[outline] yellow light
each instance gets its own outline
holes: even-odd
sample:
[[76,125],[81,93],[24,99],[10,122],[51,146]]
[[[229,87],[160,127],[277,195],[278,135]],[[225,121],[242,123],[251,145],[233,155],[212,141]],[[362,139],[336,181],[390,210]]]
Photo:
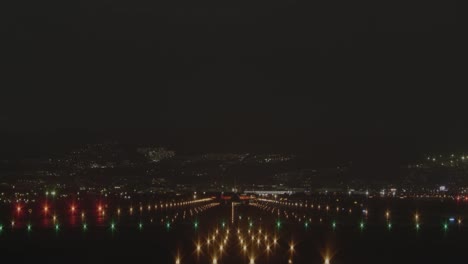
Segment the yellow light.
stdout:
[[180,264],[180,259],[178,257],[175,262],[176,264]]
[[215,256],[213,259],[213,263],[212,261],[213,264],[217,264],[217,258]]
[[325,264],[330,264],[330,259],[327,257],[326,256],[324,263]]
[[254,258],[252,256],[250,259],[250,262],[248,263],[253,264],[256,262],[254,262]]

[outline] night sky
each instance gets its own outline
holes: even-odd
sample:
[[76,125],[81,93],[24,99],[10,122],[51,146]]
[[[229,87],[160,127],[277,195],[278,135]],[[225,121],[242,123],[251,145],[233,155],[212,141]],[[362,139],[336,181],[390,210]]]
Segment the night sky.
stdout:
[[266,151],[316,153],[328,152],[328,156],[412,156],[428,151],[468,150],[468,125],[466,100],[461,91],[467,87],[464,66],[466,62],[466,45],[456,1],[309,1],[273,0],[210,1],[202,0],[180,1],[42,0],[2,1],[0,8],[2,51],[2,90],[0,98],[0,131],[4,149],[13,150],[20,146],[27,150],[102,140],[164,144],[183,151]]

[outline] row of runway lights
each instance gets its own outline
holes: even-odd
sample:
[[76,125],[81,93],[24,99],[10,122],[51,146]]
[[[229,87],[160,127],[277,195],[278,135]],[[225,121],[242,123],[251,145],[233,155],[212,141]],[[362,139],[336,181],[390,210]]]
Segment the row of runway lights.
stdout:
[[[251,222],[246,233],[239,228],[237,230],[237,236],[239,243],[240,254],[246,256],[249,264],[255,264],[255,259],[265,253],[270,254],[275,249],[279,247],[278,236],[274,233],[269,233],[259,228],[256,236]],[[221,258],[225,253],[230,236],[230,228],[223,222],[222,227],[225,231],[221,231],[217,228],[213,233],[207,235],[206,244],[199,241],[195,243],[195,250],[197,257],[203,254],[203,248],[205,247],[207,251],[211,251],[211,264],[218,264]],[[289,254],[288,263],[293,263],[293,258],[295,251],[295,244],[293,240],[289,244]],[[175,264],[180,264],[183,262],[179,252],[175,259]],[[330,264],[330,258],[328,254],[324,256],[324,264]],[[260,249],[263,243],[264,250]],[[222,234],[224,232],[224,238]]]
[[[364,230],[366,225],[365,221],[361,221],[358,226],[360,230]],[[173,223],[172,221],[167,221],[164,226],[165,226],[168,231],[171,227]],[[117,226],[115,222],[111,222],[110,226],[108,227],[112,230],[115,230]],[[449,224],[445,223],[442,225],[442,229],[445,231],[449,230]],[[331,226],[333,230],[337,228],[338,225],[336,221],[331,222]],[[415,228],[416,230],[420,230],[422,225],[418,222],[415,223]],[[87,223],[83,223],[82,228],[85,232],[89,227]],[[56,223],[53,225],[54,229],[58,231],[60,227],[59,223]],[[196,221],[192,224],[196,230],[199,226],[199,223],[200,222]],[[27,231],[32,231],[32,224],[27,224],[26,227]],[[391,222],[387,222],[387,227],[390,231],[393,227],[393,226]],[[282,223],[279,221],[276,222],[276,226],[278,229],[281,227]],[[138,227],[140,230],[143,228],[143,224],[141,221],[138,225]],[[307,229],[309,226],[309,222],[305,222],[303,226]],[[4,230],[4,226],[0,224],[0,232]],[[13,229],[15,225],[15,221],[11,223],[11,228]]]
[[[347,211],[348,213],[352,213],[354,208],[350,208],[347,210],[343,207],[338,206],[334,207],[335,206],[316,204],[318,205],[310,204],[311,205],[306,204],[302,205],[302,204],[296,206],[293,202],[292,205],[284,204],[286,205],[280,204],[275,203],[274,202],[269,200],[263,199],[262,198],[261,203],[250,203],[253,205],[259,205],[264,206],[269,208],[273,211],[278,210],[279,213],[280,206],[292,208],[303,207],[308,208],[315,209],[319,211],[323,210],[327,212],[333,212],[334,210],[337,212],[343,211]],[[362,208],[362,213],[367,216],[368,214],[368,210],[369,209],[365,208],[363,204],[359,204],[355,201],[355,205],[359,205],[359,207],[364,208],[363,210]],[[269,207],[269,205],[273,203],[273,205]]]
[[[270,211],[273,215],[275,212],[276,211],[278,216],[282,215],[281,214],[281,209],[261,204],[252,203],[251,205],[259,208],[266,211]],[[298,221],[301,221],[301,219],[306,219],[306,215],[301,216],[303,217],[298,216],[298,214],[293,211],[294,212],[288,212],[287,210],[283,210],[282,212],[285,218],[288,219],[289,219],[289,214],[290,214],[296,219],[298,219]],[[368,215],[368,211],[366,208],[363,212],[364,216],[367,217]],[[389,214],[387,211],[387,216],[388,218]],[[328,205],[327,208],[328,210]],[[338,207],[337,210],[338,212]],[[351,213],[351,208],[350,211]]]
[[[158,203],[154,204],[154,208],[154,210],[168,208],[177,208],[194,205],[204,202],[208,202],[213,200],[213,198],[205,198],[203,199],[193,200],[181,202],[162,203]],[[99,203],[96,207],[99,214],[100,213],[106,212],[103,205]],[[43,207],[43,213],[48,214],[51,210],[50,206],[46,203]],[[75,214],[78,210],[77,205],[73,204],[70,207],[70,213]],[[23,207],[20,205],[16,205],[16,211],[19,215],[23,211]],[[134,207],[130,205],[128,210],[131,215],[134,211]],[[153,205],[149,204],[150,205],[146,206],[147,210],[151,212]],[[139,212],[143,212],[145,207],[141,205],[139,207]],[[122,209],[118,208],[116,213],[120,214]],[[25,211],[32,213],[32,208]]]
[[[278,215],[280,215],[280,209],[276,208],[270,209],[273,207],[263,206],[265,205],[252,204],[252,205],[264,210],[270,211],[274,214],[274,211],[278,211]],[[421,225],[420,221],[420,217],[419,213],[415,213],[414,216],[415,228],[419,230]],[[305,220],[305,224],[304,222],[305,227],[308,227],[308,224],[306,215],[303,215],[303,217],[298,216],[298,215],[293,212],[292,214],[296,220],[297,218],[299,222],[303,219]],[[385,213],[385,216],[387,223],[388,230],[392,228],[392,224],[390,221],[390,212],[388,209]],[[454,218],[450,218],[449,217],[448,222],[456,222],[459,226],[463,223],[461,218],[456,219]],[[444,230],[448,230],[449,226],[449,224],[445,222],[442,226]],[[283,210],[284,215],[286,219],[289,219],[289,215],[286,210]],[[368,210],[364,210],[364,214],[367,218],[368,214]],[[336,224],[335,220],[332,224],[333,228],[337,227],[336,226]],[[360,222],[360,227],[363,228],[364,226],[364,222]],[[322,222],[322,220],[320,217],[320,222]],[[311,222],[311,219],[308,220]]]
[[[216,203],[210,203],[212,204],[208,204],[201,206],[196,207],[189,209],[190,216],[192,216],[201,212],[218,204]],[[97,210],[98,212],[98,216],[103,216],[107,215],[105,210],[102,206],[98,206]],[[45,216],[47,216],[49,211],[49,207],[44,207]],[[76,207],[71,207],[71,210],[72,214],[76,212]],[[119,207],[116,212],[119,217],[121,214],[121,210]],[[85,212],[81,212],[81,218],[84,219],[85,217]],[[55,214],[52,217],[54,222],[57,220],[57,216]],[[183,218],[185,218],[186,214],[186,210],[184,210],[183,213]],[[175,217],[179,216],[177,212],[174,216]],[[133,209],[131,206],[130,211],[131,213]],[[182,209],[184,208],[179,208]]]
[[[177,212],[170,220],[168,216],[166,216],[166,220],[162,219],[161,218],[161,222],[162,224],[165,220],[165,226],[168,230],[170,229],[172,224],[174,223],[178,216]],[[214,203],[211,204],[199,207],[197,212],[199,213],[204,211],[217,205],[218,204]],[[53,228],[58,231],[60,227],[57,217],[54,215],[52,219],[54,224],[53,223]],[[110,227],[111,230],[115,230],[116,226],[115,222],[111,222]],[[88,224],[86,223],[82,223],[82,227],[83,231],[88,229]],[[26,229],[29,231],[33,230],[32,229],[32,223],[31,225],[30,223],[26,225]],[[13,229],[15,226],[15,220],[11,221],[11,228]],[[198,228],[199,223],[196,220],[194,223],[194,228]],[[142,229],[143,225],[142,221],[138,225],[139,229]],[[4,226],[0,223],[0,232],[4,230]],[[185,210],[184,213],[185,214]],[[184,216],[185,219],[185,215]]]
[[[271,211],[272,215],[276,211],[278,216],[282,215],[281,214],[281,210],[279,207],[275,207],[267,205],[255,203],[251,203],[251,205],[255,206],[267,211]],[[283,210],[282,213],[283,213],[285,218],[289,219],[289,214],[291,214],[293,218],[298,220],[300,223],[301,219],[306,219],[306,214],[301,217],[296,213],[294,211],[292,212],[288,212],[287,210]],[[369,212],[367,208],[362,210],[364,216],[367,217]],[[328,212],[330,211],[330,207],[331,206],[328,205],[324,206],[326,211]],[[321,205],[317,205],[316,207],[320,212],[321,206]],[[340,207],[337,206],[336,209],[337,212],[340,212]],[[352,213],[352,208],[348,209],[348,213]],[[341,208],[341,212],[342,211],[346,210],[343,208]],[[312,206],[311,204],[311,208],[314,208],[313,204]],[[362,203],[360,206],[363,207]]]
[[[275,200],[265,199],[257,199],[260,201],[267,204],[273,204],[276,206],[268,206],[263,204],[251,203],[251,205],[263,206],[266,208],[270,208],[273,213],[276,209],[277,210],[279,215],[280,210],[278,206],[279,205],[294,208],[302,207],[307,208],[307,207],[311,208],[315,208],[319,210],[324,207],[326,211],[330,211],[332,207],[328,205],[323,205],[317,204],[319,205],[314,206],[314,204],[303,203],[301,202],[299,203],[295,202],[283,202]],[[367,217],[370,211],[366,208],[362,210],[362,213]],[[385,212],[385,216],[387,220],[390,218],[390,211],[388,210]],[[417,211],[414,215],[416,221],[418,221],[419,215]],[[338,212],[340,211],[340,207],[336,205],[336,211]],[[458,218],[457,221],[458,224],[461,224],[461,218]],[[358,205],[358,201],[354,201],[354,205]],[[350,213],[352,212],[352,208],[349,208],[348,211]],[[364,206],[361,202],[360,207],[364,208]],[[345,208],[341,208],[342,212]],[[286,213],[286,210],[284,210],[284,213]]]
[[[320,210],[321,208],[325,208],[326,211],[329,211],[333,206],[328,205],[330,204],[322,205],[319,203],[316,204],[307,202],[286,202],[268,199],[260,198],[257,200],[264,203],[268,203],[273,204],[277,207],[280,206],[295,208],[307,208]],[[364,207],[364,203],[358,203],[358,201],[354,201],[353,204],[360,207]],[[336,206],[336,210],[338,211],[340,206]],[[334,201],[338,202],[341,200],[337,199]]]
[[[421,225],[419,220],[420,218],[419,214],[416,213],[414,217],[415,217],[415,228],[419,230]],[[387,223],[388,230],[392,228],[392,224],[389,220],[390,216],[390,214],[388,210],[386,213]],[[170,228],[170,223],[172,222],[173,223],[178,216],[178,214],[176,214],[171,220],[166,222],[166,227]],[[444,230],[448,230],[449,225],[447,223],[443,223],[443,228]],[[362,221],[359,225],[359,226],[362,230],[366,224]],[[305,221],[304,225],[307,229],[310,220],[311,223],[311,219],[309,219],[309,221]],[[335,228],[337,227],[336,221],[332,221],[332,227]],[[54,224],[57,220],[56,216],[53,216],[53,218]],[[461,225],[461,219],[457,220],[458,225]],[[210,204],[212,205],[206,207],[205,209],[216,205],[217,204]],[[279,227],[281,222],[277,221],[277,227]],[[11,224],[13,228],[15,223],[13,220]],[[83,225],[84,229],[88,226],[84,223]],[[56,229],[58,229],[59,224],[55,224]],[[0,230],[2,230],[4,226],[0,225]],[[31,229],[31,225],[28,225],[28,229]],[[164,222],[163,218],[160,222]],[[199,225],[195,222],[195,226]],[[201,208],[199,212],[203,211]],[[455,219],[451,219],[449,220],[453,220]],[[114,224],[112,224],[113,228]],[[168,217],[165,218],[168,219]]]
[[[109,229],[114,231],[115,230],[117,229],[117,225],[115,222],[111,222],[109,226]],[[168,231],[172,226],[172,222],[167,221],[164,225]],[[83,231],[84,231],[88,230],[89,226],[87,223],[83,223],[81,226]],[[56,231],[60,230],[60,225],[59,223],[55,223],[53,226],[53,229],[57,230]],[[28,231],[32,231],[32,224],[27,224],[26,226],[26,230]],[[142,228],[143,230],[143,223],[141,222],[139,222],[137,227],[141,230]],[[196,230],[199,226],[199,223],[200,222],[196,221],[194,223],[194,227]],[[0,225],[0,232],[5,230],[3,229],[5,229],[3,225]],[[14,227],[16,222],[12,221],[11,226],[12,230]]]

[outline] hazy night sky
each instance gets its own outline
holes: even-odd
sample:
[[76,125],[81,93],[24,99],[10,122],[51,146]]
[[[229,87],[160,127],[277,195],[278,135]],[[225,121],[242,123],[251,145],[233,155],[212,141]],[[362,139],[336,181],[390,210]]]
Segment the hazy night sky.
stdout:
[[334,151],[350,154],[375,155],[369,152],[400,154],[418,153],[422,151],[451,149],[468,150],[468,125],[466,100],[459,90],[468,86],[461,65],[466,64],[466,44],[454,1],[204,1],[104,1],[100,0],[42,1],[3,1],[0,6],[3,53],[0,63],[2,68],[2,94],[0,98],[0,129],[3,144],[9,150],[21,142],[27,146],[72,143],[111,139],[133,142],[163,143],[184,150],[192,149],[228,151],[315,151],[330,148]]

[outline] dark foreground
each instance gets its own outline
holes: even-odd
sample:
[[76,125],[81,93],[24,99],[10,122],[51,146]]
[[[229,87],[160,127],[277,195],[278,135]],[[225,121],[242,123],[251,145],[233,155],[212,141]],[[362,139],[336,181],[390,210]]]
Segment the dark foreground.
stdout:
[[[32,225],[30,230],[18,223],[13,227],[7,223],[3,223],[0,235],[0,247],[2,263],[233,263],[328,263],[338,264],[343,263],[468,263],[468,227],[461,223],[462,207],[455,205],[450,209],[459,216],[455,222],[449,220],[449,216],[434,217],[449,205],[427,206],[435,211],[428,209],[416,219],[410,215],[406,217],[389,215],[385,218],[384,207],[376,204],[364,217],[356,208],[352,213],[342,208],[326,211],[283,206],[273,206],[267,203],[253,203],[249,205],[214,205],[191,215],[189,208],[177,209],[141,214],[137,217],[122,214],[118,217],[110,216],[106,223],[114,223],[114,226],[91,224],[85,228],[79,224],[71,225],[65,221],[58,228],[53,225],[48,226]],[[393,211],[406,212],[405,205],[393,205]]]

